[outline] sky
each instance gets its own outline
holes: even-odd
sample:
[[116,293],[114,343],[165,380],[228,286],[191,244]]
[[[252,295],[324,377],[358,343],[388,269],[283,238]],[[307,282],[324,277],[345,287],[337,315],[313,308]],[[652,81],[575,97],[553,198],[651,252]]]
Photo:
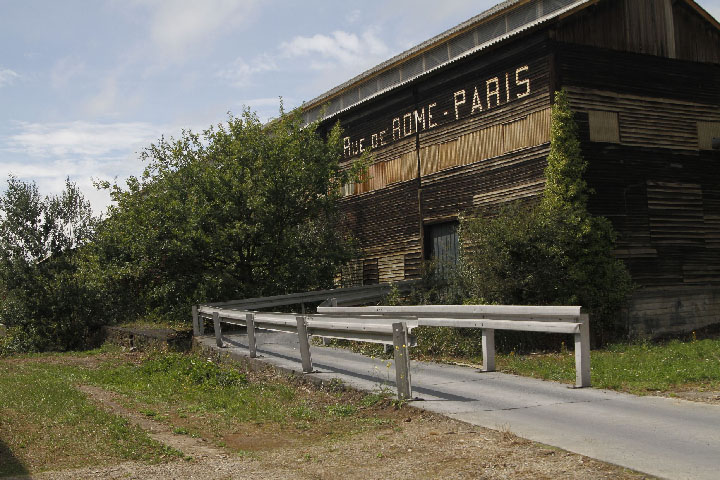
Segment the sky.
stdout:
[[[333,0],[0,0],[0,191],[9,175],[36,182],[42,194],[61,193],[66,176],[77,183],[98,213],[110,203],[107,193],[93,188],[93,180],[123,181],[130,175],[140,175],[144,166],[138,153],[161,137],[178,136],[184,128],[199,131],[226,120],[229,113],[239,114],[246,105],[265,121],[277,115],[281,96],[287,109],[296,107],[381,62],[494,6],[496,0],[350,0],[342,2]],[[698,4],[720,19],[720,0],[698,0]]]

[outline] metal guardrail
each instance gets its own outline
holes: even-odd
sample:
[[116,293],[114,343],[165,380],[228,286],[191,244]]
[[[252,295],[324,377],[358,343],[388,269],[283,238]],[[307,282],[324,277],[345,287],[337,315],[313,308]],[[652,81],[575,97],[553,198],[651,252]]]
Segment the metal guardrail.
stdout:
[[304,307],[305,303],[322,302],[326,304],[332,299],[340,306],[350,306],[366,304],[371,301],[379,301],[389,294],[393,287],[397,288],[401,293],[408,293],[417,280],[406,280],[390,284],[380,284],[341,288],[274,296],[243,299],[224,302],[208,303],[207,306],[238,310],[256,310],[281,306],[300,305]]
[[576,387],[590,387],[589,317],[576,306],[546,307],[518,306],[422,306],[400,307],[383,306],[369,307],[318,307],[318,314],[304,315],[231,310],[207,305],[193,308],[193,324],[199,328],[205,318],[212,319],[217,347],[223,347],[222,322],[247,327],[249,349],[251,359],[257,357],[256,334],[258,329],[298,333],[303,373],[313,372],[309,338],[313,336],[388,344],[392,344],[395,359],[396,379],[399,399],[412,399],[410,375],[409,348],[415,345],[415,338],[411,331],[419,326],[467,328],[482,328],[483,371],[495,371],[494,333],[495,329],[548,332],[573,334],[575,338]]
[[381,315],[348,316],[343,314],[337,315],[302,315],[226,310],[215,307],[203,306],[193,308],[193,322],[198,325],[205,318],[212,318],[217,347],[223,348],[224,344],[222,336],[222,323],[244,326],[247,328],[249,352],[251,359],[257,356],[256,334],[258,328],[273,331],[289,332],[298,334],[303,373],[313,372],[309,338],[312,336],[387,344],[393,344],[399,398],[411,398],[410,380],[409,347],[415,345],[415,340],[410,334],[411,329],[417,327],[416,322],[395,322]]
[[330,307],[318,307],[318,313],[327,314],[368,315],[383,315],[389,318],[411,318],[416,320],[419,326],[466,328],[482,328],[483,371],[495,371],[495,353],[494,330],[511,330],[570,334],[574,335],[576,372],[576,387],[590,387],[590,345],[589,316],[582,313],[580,306],[516,306],[494,305],[435,305],[433,306],[388,306],[340,308]]

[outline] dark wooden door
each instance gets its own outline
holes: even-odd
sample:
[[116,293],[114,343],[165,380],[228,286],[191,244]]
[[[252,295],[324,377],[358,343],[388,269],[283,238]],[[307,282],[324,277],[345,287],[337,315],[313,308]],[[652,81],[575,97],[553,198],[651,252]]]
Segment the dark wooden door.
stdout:
[[458,222],[447,222],[443,223],[430,225],[426,227],[426,253],[427,259],[435,261],[439,272],[444,272],[453,267],[457,264],[459,255]]

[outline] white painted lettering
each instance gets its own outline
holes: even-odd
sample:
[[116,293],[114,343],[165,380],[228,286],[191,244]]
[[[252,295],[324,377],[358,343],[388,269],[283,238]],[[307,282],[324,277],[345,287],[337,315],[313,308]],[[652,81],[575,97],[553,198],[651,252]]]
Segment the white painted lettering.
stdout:
[[406,113],[403,117],[403,136],[406,137],[413,134],[413,130],[412,113]]
[[461,90],[454,93],[454,98],[455,114],[456,120],[459,119],[459,111],[458,107],[461,105],[465,104],[466,100],[466,95],[465,90]]
[[510,101],[510,90],[509,73],[505,73],[505,77],[506,97],[506,103]]
[[428,106],[428,128],[433,128],[437,126],[438,125],[437,123],[433,123],[432,118],[433,120],[432,112],[432,108],[436,107],[438,103],[433,103]]
[[[486,108],[491,109],[505,104],[516,98],[522,98],[531,94],[531,87],[530,70],[528,65],[516,67],[514,83],[512,77],[512,70],[502,72],[494,77],[486,78],[484,91],[481,83],[474,86],[470,86],[454,91],[452,100],[456,121],[463,115],[475,115],[483,112]],[[343,137],[343,154],[346,158],[361,154],[367,150],[383,147],[393,142],[407,137],[439,126],[440,121],[445,121],[451,117],[452,110],[445,105],[449,99],[435,97],[437,101],[430,103],[425,107],[409,111],[392,119],[390,129],[376,131],[363,138],[355,139],[351,136]],[[438,112],[433,112],[441,101],[444,108],[440,112],[438,121]],[[467,102],[471,92],[467,89],[472,89],[472,102]],[[471,103],[470,111],[465,110],[467,103]],[[387,126],[387,117],[381,121]]]
[[531,91],[530,83],[529,79],[520,80],[520,72],[528,72],[529,68],[526,64],[526,66],[521,67],[516,70],[516,85],[520,86],[521,85],[525,85],[525,93],[517,93],[517,98],[521,98],[529,95]]
[[[486,81],[486,87],[488,108],[492,108],[491,98],[495,96],[496,106],[500,106],[500,85],[498,77],[494,77]],[[491,87],[494,83],[494,87],[491,91]]]
[[401,134],[400,119],[397,117],[393,119],[392,123],[393,141],[398,140],[401,136]]
[[414,111],[415,125],[415,130],[419,132],[420,130],[420,126],[422,126],[422,130],[426,130],[425,114],[425,110],[423,107],[419,112],[416,110]]
[[475,87],[473,96],[471,114],[475,114],[476,110],[478,111],[482,111],[483,110],[482,105],[479,95],[478,89],[479,88]]

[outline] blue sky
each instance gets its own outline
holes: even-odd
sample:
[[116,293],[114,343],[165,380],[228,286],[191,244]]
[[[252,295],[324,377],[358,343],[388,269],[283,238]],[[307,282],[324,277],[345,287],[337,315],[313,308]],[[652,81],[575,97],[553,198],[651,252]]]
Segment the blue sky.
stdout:
[[[288,108],[297,106],[374,65],[473,16],[497,3],[493,0],[402,0],[384,1],[271,0],[0,0],[0,177],[4,180],[9,174],[37,182],[43,194],[60,192],[66,175],[79,184],[98,212],[108,203],[108,196],[92,188],[92,179],[121,179],[143,171],[138,152],[163,135],[177,135],[184,127],[198,131],[224,120],[229,112],[239,113],[245,104],[267,119],[277,114],[280,95]],[[720,0],[699,0],[714,17],[720,18]]]

